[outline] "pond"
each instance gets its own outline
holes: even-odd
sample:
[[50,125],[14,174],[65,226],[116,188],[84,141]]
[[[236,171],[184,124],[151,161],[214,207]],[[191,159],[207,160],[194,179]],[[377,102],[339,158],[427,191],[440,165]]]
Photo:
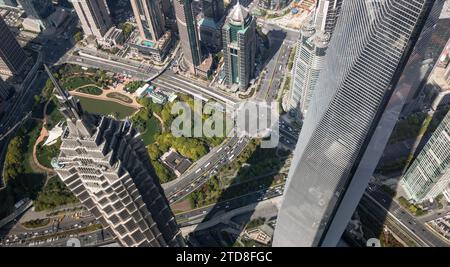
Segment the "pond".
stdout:
[[123,119],[134,114],[138,110],[131,107],[125,106],[115,102],[110,101],[100,100],[77,96],[82,106],[87,112],[100,114],[105,115],[112,115],[117,114],[119,119]]

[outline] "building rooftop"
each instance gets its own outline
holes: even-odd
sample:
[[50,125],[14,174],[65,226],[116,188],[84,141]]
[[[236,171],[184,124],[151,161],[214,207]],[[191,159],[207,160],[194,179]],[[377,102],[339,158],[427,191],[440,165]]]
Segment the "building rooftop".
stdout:
[[182,175],[192,164],[188,159],[180,155],[175,149],[171,148],[169,151],[162,155],[161,160],[164,163],[178,176]]
[[214,20],[210,18],[205,17],[199,20],[199,26],[202,27],[214,29],[218,29],[220,28],[219,24],[214,21]]
[[202,63],[198,66],[197,65],[197,70],[199,70],[205,73],[207,73],[211,68],[213,61],[213,59],[211,55],[210,55],[205,59],[204,59]]
[[64,130],[63,129],[63,122],[61,121],[51,130],[49,131],[49,135],[44,144],[44,146],[49,146],[56,143],[56,142],[62,135]]
[[136,36],[135,41],[134,39],[134,44],[140,46],[154,49],[163,50],[167,45],[170,41],[172,37],[172,35],[170,31],[166,31],[156,42],[148,40],[143,39],[139,36]]
[[248,10],[243,7],[238,1],[236,5],[233,7],[228,16],[229,21],[231,24],[240,26],[244,24],[246,19],[249,15],[249,14]]

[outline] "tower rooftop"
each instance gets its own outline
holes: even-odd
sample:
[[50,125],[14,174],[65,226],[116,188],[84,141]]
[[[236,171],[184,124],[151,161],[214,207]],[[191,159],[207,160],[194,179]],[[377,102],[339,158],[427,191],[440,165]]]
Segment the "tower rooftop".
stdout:
[[244,25],[245,23],[246,18],[249,16],[249,11],[242,6],[238,1],[236,5],[234,6],[230,12],[229,16],[228,14],[229,22],[232,24],[238,26]]

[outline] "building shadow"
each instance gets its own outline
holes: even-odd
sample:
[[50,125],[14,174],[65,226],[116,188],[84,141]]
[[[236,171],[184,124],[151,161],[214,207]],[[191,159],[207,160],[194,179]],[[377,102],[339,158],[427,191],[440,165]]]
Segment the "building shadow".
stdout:
[[[258,146],[246,161],[248,165],[241,167],[229,185],[221,192],[217,201],[198,224],[193,232],[188,236],[187,240],[192,246],[213,247],[225,246],[229,247],[235,245],[240,234],[245,228],[248,223],[253,220],[255,210],[259,202],[281,195],[280,191],[277,192],[274,188],[278,182],[282,183],[286,176],[279,173],[287,158],[287,152],[280,150],[282,157],[276,159],[270,164],[268,160],[268,156],[277,154],[277,148],[266,149]],[[204,229],[206,225],[212,223],[215,225]],[[261,162],[267,162],[267,165],[261,167]],[[254,145],[255,141],[252,140],[248,147]],[[221,220],[225,215],[226,219]],[[273,219],[271,215],[269,219]]]
[[[406,103],[403,107],[387,145],[364,194],[343,237],[348,243],[357,246],[368,246],[367,241],[373,238],[381,241],[382,246],[422,246],[426,244],[434,244],[431,246],[441,246],[445,243],[426,227],[421,217],[428,210],[432,214],[435,208],[422,203],[415,203],[403,192],[401,181],[402,177],[417,157],[443,119],[448,109],[434,111],[430,109],[431,103],[419,104],[417,96],[427,89],[428,78],[434,66],[432,59],[437,60],[448,40],[448,35],[442,33],[442,28],[446,27],[443,22],[431,27],[430,19],[426,24],[425,29],[420,38],[411,44],[410,48],[415,50],[406,51],[409,57],[408,62],[404,62],[399,66],[402,72],[395,83],[397,87],[394,93],[389,100],[395,103],[401,99],[396,99],[396,94],[407,95],[415,102]],[[425,65],[426,61],[428,69],[421,69],[416,66]],[[418,105],[414,110],[410,109],[413,104]],[[415,91],[408,90],[415,87]],[[426,34],[428,30],[430,37]]]
[[264,70],[267,66],[272,60],[276,60],[275,56],[280,49],[286,37],[286,32],[279,30],[271,30],[266,34],[262,33],[261,29],[257,28],[257,34],[260,40],[261,45],[260,54],[259,60],[260,70]]

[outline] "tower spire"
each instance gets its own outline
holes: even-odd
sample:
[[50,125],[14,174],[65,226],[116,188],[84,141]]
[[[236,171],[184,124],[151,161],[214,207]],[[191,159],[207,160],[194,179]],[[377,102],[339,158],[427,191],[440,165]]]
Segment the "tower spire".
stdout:
[[74,98],[64,89],[62,87],[56,79],[49,68],[45,63],[44,67],[49,77],[55,88],[56,92],[56,96],[58,100],[61,105],[60,110],[67,119],[74,121],[81,119],[83,111],[78,101]]
[[72,96],[61,86],[52,73],[48,66],[44,63],[44,68],[48,75],[55,88],[56,92],[56,96],[60,105],[59,109],[66,119],[68,121],[71,134],[86,135],[92,135],[95,127],[93,127],[91,118],[90,118],[89,114],[85,114],[78,100]]

